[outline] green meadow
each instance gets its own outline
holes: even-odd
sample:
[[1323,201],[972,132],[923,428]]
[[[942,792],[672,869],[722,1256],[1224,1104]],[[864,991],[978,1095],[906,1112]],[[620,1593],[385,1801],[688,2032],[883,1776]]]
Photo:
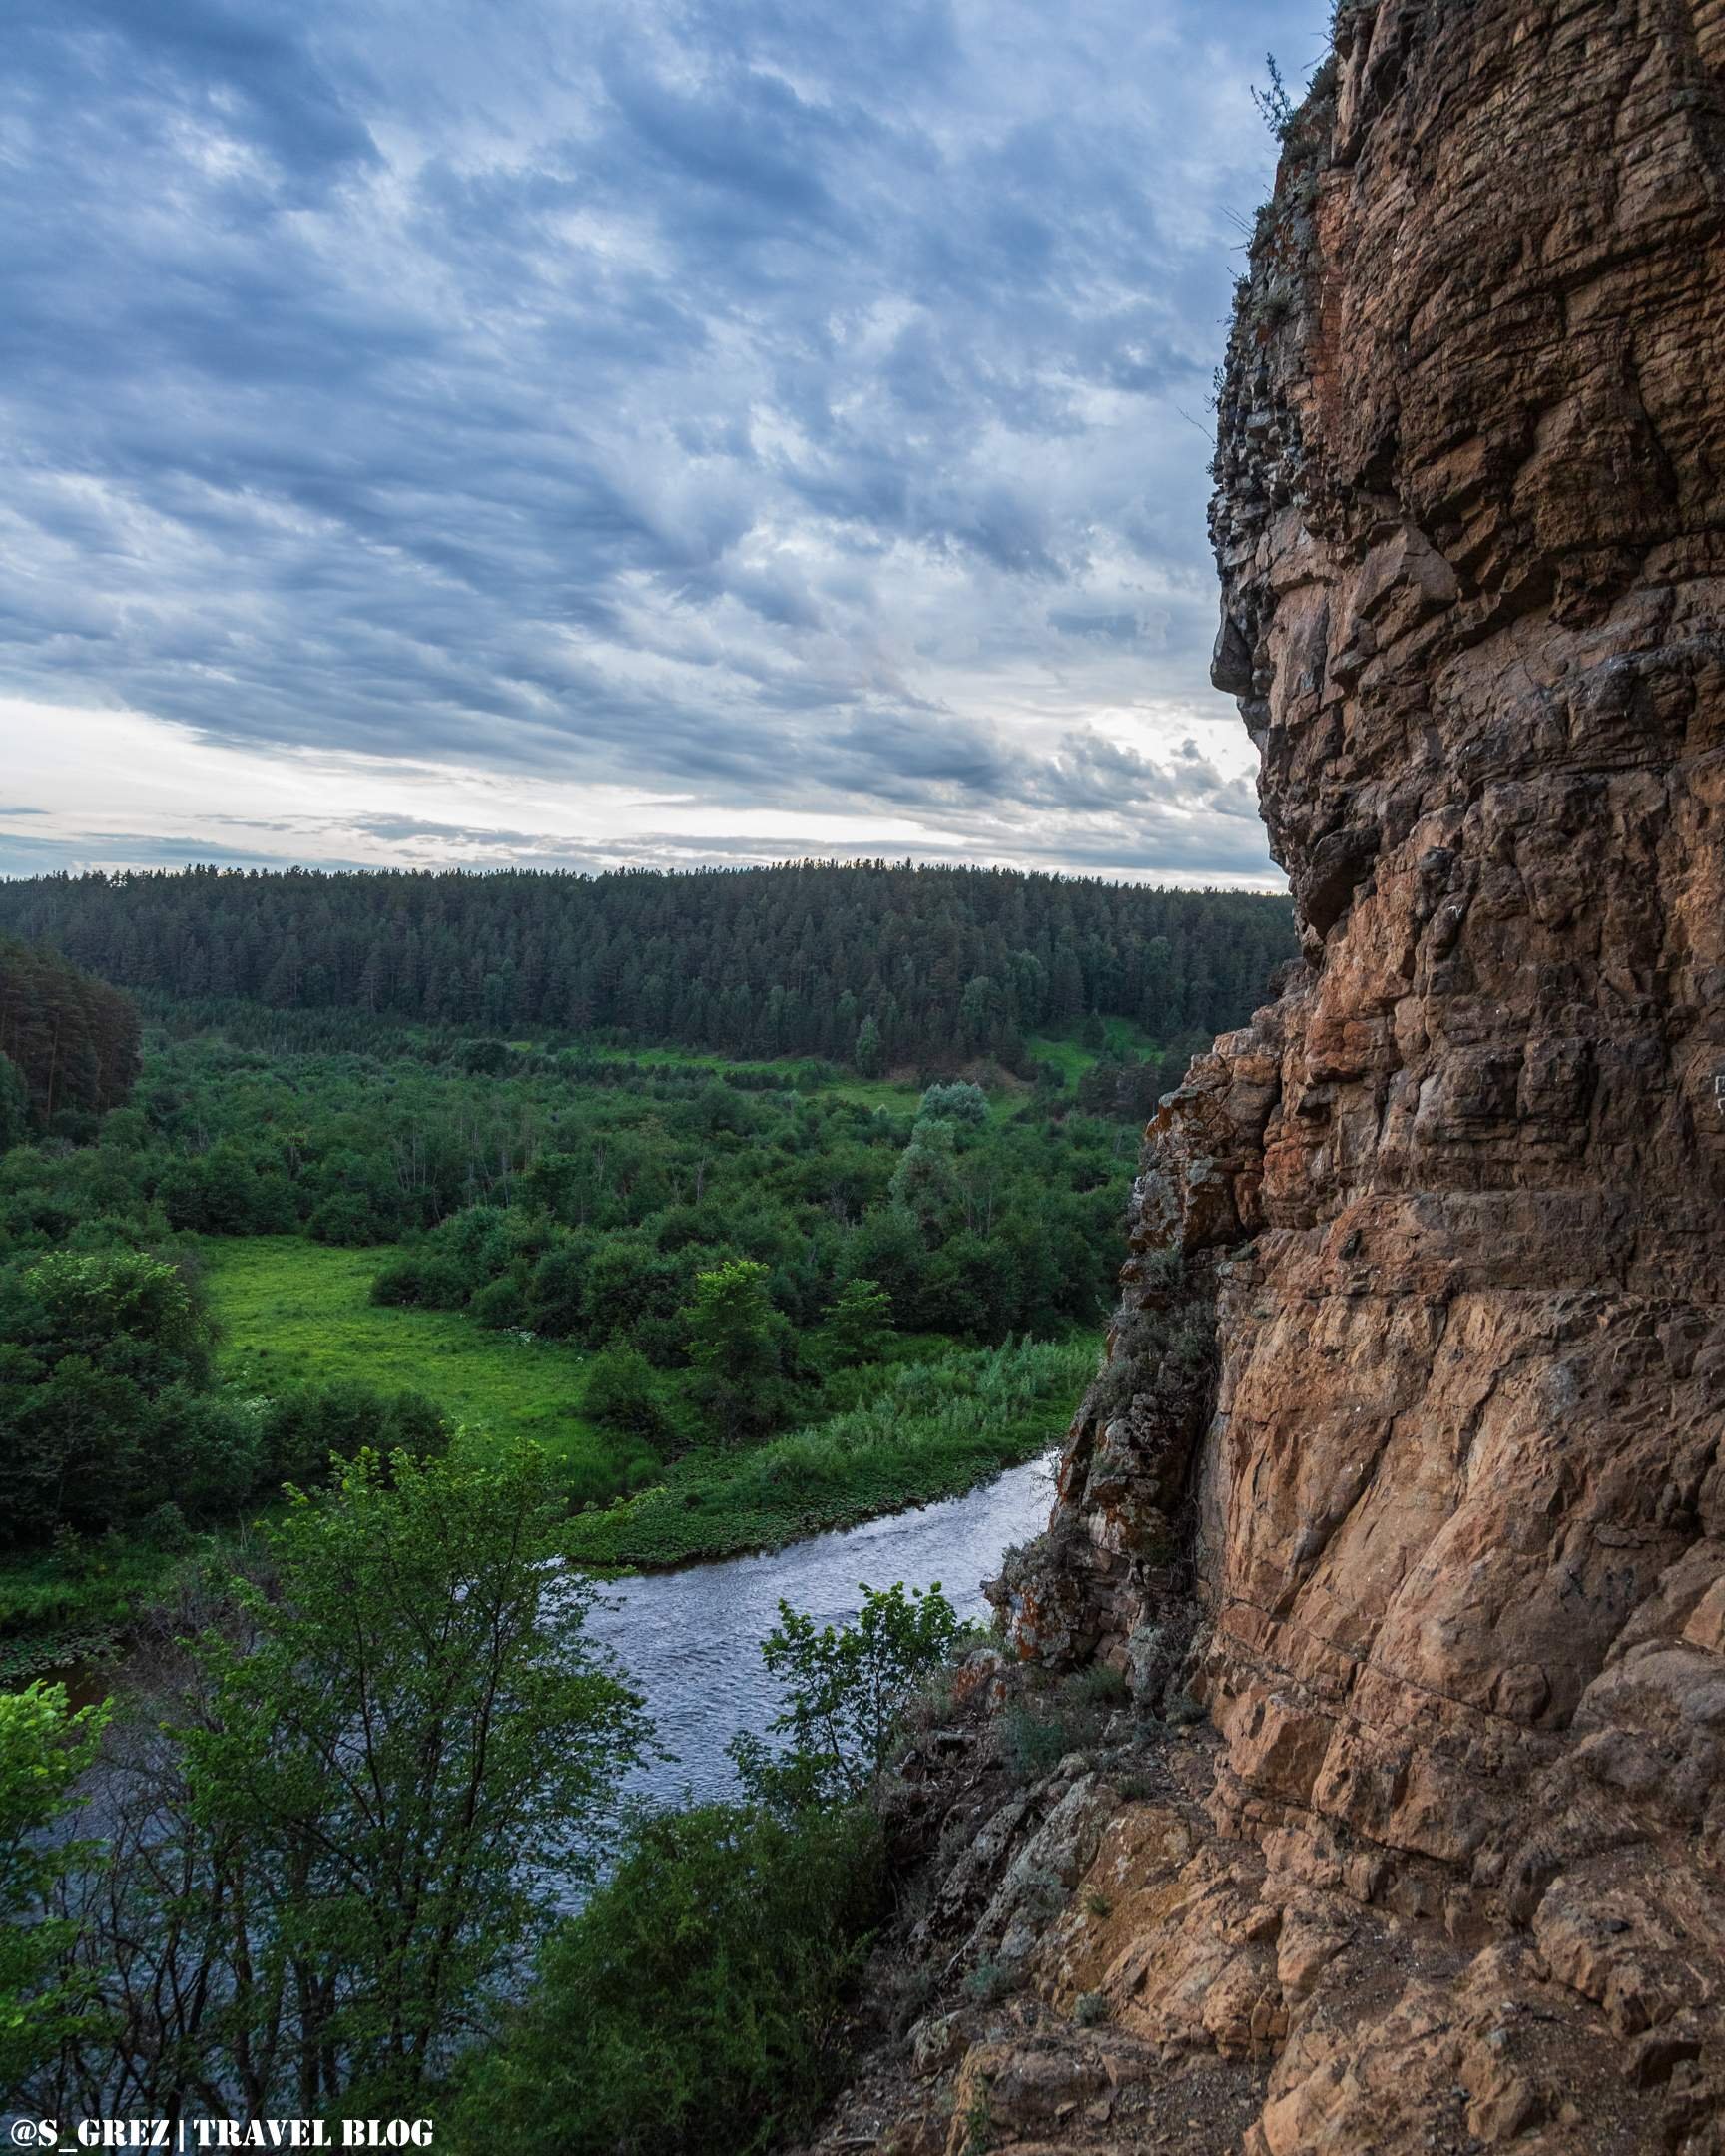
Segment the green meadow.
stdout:
[[899,1340],[865,1400],[815,1424],[736,1451],[702,1447],[664,1466],[643,1451],[625,1452],[577,1412],[585,1354],[571,1347],[483,1329],[466,1315],[375,1306],[368,1301],[370,1282],[389,1251],[331,1249],[289,1236],[207,1239],[211,1301],[223,1331],[221,1375],[239,1389],[276,1393],[298,1384],[360,1382],[381,1390],[419,1390],[441,1403],[466,1446],[533,1440],[561,1466],[573,1509],[570,1548],[576,1559],[607,1567],[653,1567],[777,1546],[806,1534],[948,1496],[1057,1442],[1094,1367],[1093,1339],[968,1349],[925,1337]]
[[[743,1060],[711,1052],[668,1046],[643,1046],[586,1040],[578,1043],[596,1056],[613,1063],[634,1063],[644,1067],[722,1073],[764,1073],[796,1077],[801,1088],[811,1094],[897,1114],[915,1114],[921,1089],[911,1081],[886,1078],[866,1079],[835,1066],[827,1066],[830,1074],[805,1081],[801,1074],[811,1069],[811,1059],[791,1056],[768,1060]],[[531,1053],[544,1044],[522,1039],[508,1044],[514,1049]]]
[[300,1384],[354,1382],[385,1391],[418,1390],[436,1401],[470,1442],[532,1440],[564,1469],[573,1502],[609,1495],[652,1476],[646,1456],[621,1457],[613,1441],[583,1420],[578,1409],[586,1353],[570,1345],[484,1329],[462,1313],[376,1306],[368,1301],[371,1282],[392,1249],[340,1249],[283,1236],[206,1239],[210,1295],[223,1336],[219,1367],[226,1383],[271,1395]]
[[1105,1048],[1086,1047],[1080,1042],[1076,1025],[1029,1037],[1025,1045],[1032,1058],[1059,1068],[1066,1085],[1073,1085],[1106,1054],[1120,1060],[1139,1058],[1158,1052],[1159,1045],[1144,1029],[1124,1018],[1110,1017],[1103,1020]]

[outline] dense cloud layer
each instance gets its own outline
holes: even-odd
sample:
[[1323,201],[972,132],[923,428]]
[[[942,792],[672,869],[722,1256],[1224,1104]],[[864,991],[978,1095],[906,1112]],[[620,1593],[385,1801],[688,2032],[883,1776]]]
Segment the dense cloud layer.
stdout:
[[[448,0],[14,0],[0,101],[1,402],[10,451],[0,476],[0,685],[20,698],[142,713],[269,759],[290,751],[497,775],[518,801],[540,783],[656,797],[633,820],[644,858],[693,828],[681,807],[785,811],[924,834],[911,846],[1192,876],[1265,867],[1239,741],[1202,675],[1215,609],[1203,531],[1208,386],[1241,219],[1265,186],[1272,152],[1245,87],[1272,42],[1293,69],[1313,60],[1322,0],[1084,0],[1074,7],[776,0],[501,0],[480,10]],[[338,803],[321,834],[284,826],[286,851],[344,858]],[[76,839],[13,825],[0,865]],[[709,855],[763,848],[719,817],[700,834]],[[139,847],[218,837],[188,799],[185,833],[159,827]],[[494,833],[504,856],[553,841],[532,830]],[[435,845],[409,805],[415,858]]]

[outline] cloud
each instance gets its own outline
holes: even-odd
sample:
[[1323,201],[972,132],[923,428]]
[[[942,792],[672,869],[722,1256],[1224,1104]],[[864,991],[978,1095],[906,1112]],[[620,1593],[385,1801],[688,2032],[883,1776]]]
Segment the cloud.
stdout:
[[[353,9],[329,0],[19,0],[0,98],[0,416],[13,449],[0,476],[0,686],[19,696],[148,712],[217,744],[427,760],[584,786],[683,790],[740,808],[971,809],[1030,858],[1052,809],[1110,849],[1094,819],[1128,808],[1174,856],[1190,818],[1233,860],[1242,767],[1230,709],[1204,681],[1216,602],[1204,537],[1204,398],[1221,339],[1238,214],[1263,192],[1273,153],[1245,91],[1267,43],[1294,69],[1315,59],[1321,0],[1090,0],[1057,16],[1027,1],[885,0],[865,11],[832,0],[605,0]],[[1146,717],[1173,707],[1234,742],[1232,770],[1184,771]]]

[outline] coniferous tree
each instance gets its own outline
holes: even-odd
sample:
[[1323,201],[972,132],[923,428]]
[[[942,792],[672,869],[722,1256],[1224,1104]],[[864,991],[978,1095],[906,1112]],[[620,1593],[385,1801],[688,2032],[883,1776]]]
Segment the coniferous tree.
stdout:
[[21,1082],[27,1106],[27,1120],[41,1130],[52,1127],[57,1117],[100,1114],[125,1102],[139,1068],[140,1024],[132,999],[51,952],[0,937],[0,1057],[16,1078],[0,1073],[0,1145],[17,1141],[6,1135],[17,1115],[17,1082]]

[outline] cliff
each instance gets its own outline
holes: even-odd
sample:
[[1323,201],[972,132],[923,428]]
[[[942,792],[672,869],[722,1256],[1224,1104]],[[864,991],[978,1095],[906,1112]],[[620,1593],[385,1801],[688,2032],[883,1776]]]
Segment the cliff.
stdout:
[[[1197,1062],[1152,1123],[1109,1357],[1068,1441],[1051,1535],[996,1590],[1022,1656],[1045,1673],[1100,1663],[1123,1673],[1134,1702],[1039,1786],[990,1791],[985,1729],[948,1746],[971,1763],[922,1800],[949,1847],[917,1945],[947,1969],[1004,1968],[1016,1992],[912,2032],[909,2071],[855,2098],[848,2147],[1310,2150],[1725,2148],[1725,0],[1342,0],[1333,55],[1289,129],[1276,193],[1255,234],[1222,381],[1213,532],[1224,597],[1214,670],[1260,749],[1262,809],[1295,893],[1304,954],[1275,1003]],[[996,1706],[1052,1679],[988,1671]]]

